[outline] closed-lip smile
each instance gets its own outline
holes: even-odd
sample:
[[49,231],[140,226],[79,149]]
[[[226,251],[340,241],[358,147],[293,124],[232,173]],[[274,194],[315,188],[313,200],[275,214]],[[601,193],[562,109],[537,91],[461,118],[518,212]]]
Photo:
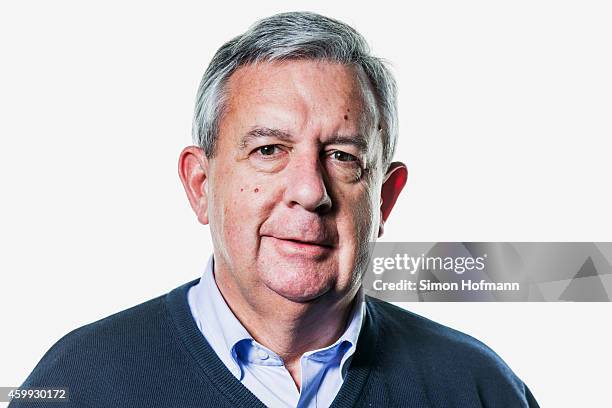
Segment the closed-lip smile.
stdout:
[[269,235],[265,235],[261,237],[264,238],[269,239],[278,251],[286,255],[302,255],[320,256],[328,254],[333,248],[334,246],[324,240],[307,240],[295,238],[283,237],[278,237]]

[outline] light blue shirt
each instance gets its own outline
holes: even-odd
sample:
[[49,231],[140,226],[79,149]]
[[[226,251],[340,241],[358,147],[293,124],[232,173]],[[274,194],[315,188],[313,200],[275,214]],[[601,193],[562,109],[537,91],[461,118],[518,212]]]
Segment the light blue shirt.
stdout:
[[357,301],[350,315],[350,322],[341,337],[330,346],[304,353],[300,359],[301,373],[301,391],[299,391],[280,357],[274,352],[255,341],[229,308],[215,283],[213,255],[211,256],[200,282],[189,289],[188,301],[191,312],[199,329],[220,359],[236,378],[268,407],[285,407],[314,408],[329,407],[340,389],[355,349],[365,313],[365,306],[361,299]]

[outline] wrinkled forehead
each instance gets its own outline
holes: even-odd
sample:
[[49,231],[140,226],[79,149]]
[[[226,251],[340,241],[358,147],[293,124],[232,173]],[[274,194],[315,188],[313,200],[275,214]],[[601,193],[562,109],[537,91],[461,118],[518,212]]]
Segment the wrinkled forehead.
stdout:
[[372,85],[361,67],[322,60],[288,60],[284,61],[262,62],[241,66],[230,76],[225,88],[225,113],[246,110],[252,112],[263,106],[274,105],[299,112],[305,112],[314,117],[323,117],[331,115],[335,118],[350,119],[358,119],[359,125],[373,137],[379,128],[379,117],[376,100]]

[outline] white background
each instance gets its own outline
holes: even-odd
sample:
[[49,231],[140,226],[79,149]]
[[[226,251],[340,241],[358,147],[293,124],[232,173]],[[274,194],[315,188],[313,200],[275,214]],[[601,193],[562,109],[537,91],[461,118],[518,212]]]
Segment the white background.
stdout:
[[[18,386],[50,346],[70,330],[163,293],[200,275],[211,247],[207,228],[199,226],[189,207],[176,173],[178,153],[190,140],[190,124],[196,88],[209,59],[223,42],[245,30],[254,20],[279,11],[310,9],[342,20],[356,27],[369,40],[375,53],[391,61],[400,86],[401,136],[397,158],[409,164],[409,182],[385,231],[387,241],[612,241],[610,138],[612,134],[612,15],[609,3],[588,1],[438,2],[376,2],[365,3],[320,1],[296,2],[192,2],[94,2],[39,1],[3,2],[0,8],[0,257],[2,346],[0,350],[0,386]],[[547,304],[405,304],[408,308],[480,338],[500,354],[531,389],[543,407],[610,407],[609,371],[612,366],[611,304]]]

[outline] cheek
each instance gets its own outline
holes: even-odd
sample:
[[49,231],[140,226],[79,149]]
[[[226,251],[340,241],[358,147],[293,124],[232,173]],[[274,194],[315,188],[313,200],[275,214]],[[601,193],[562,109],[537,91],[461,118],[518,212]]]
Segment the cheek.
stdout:
[[379,204],[376,196],[371,193],[371,189],[364,186],[361,190],[351,196],[346,194],[341,197],[343,204],[341,213],[338,220],[339,226],[344,233],[346,239],[354,243],[355,245],[369,242],[376,237],[375,231],[378,227],[379,213],[377,207]]
[[341,257],[346,260],[351,259],[345,264],[351,267],[350,271],[343,271],[341,274],[344,285],[353,287],[361,285],[364,273],[366,272],[368,263],[368,256],[370,249],[370,243],[376,241],[378,234],[378,230],[380,217],[379,212],[379,200],[374,196],[370,194],[364,194],[362,198],[356,202],[353,209],[350,213],[347,222],[352,226],[351,230],[352,234],[347,238],[351,240],[346,249],[341,251],[342,253]]
[[245,182],[246,177],[235,175],[231,177],[226,176],[219,181],[221,186],[211,197],[211,205],[217,204],[217,208],[211,208],[213,215],[211,222],[211,228],[222,241],[220,243],[236,256],[243,253],[251,255],[252,250],[257,246],[259,229],[274,202],[273,197],[273,192],[268,190],[262,183],[255,180]]
[[364,191],[363,193],[356,196],[352,199],[344,200],[345,204],[339,214],[337,221],[338,228],[341,239],[340,255],[341,274],[347,279],[353,279],[354,270],[361,268],[361,264],[366,257],[369,248],[368,243],[376,239],[378,228],[378,218],[377,213],[374,209],[376,204],[371,195]]

